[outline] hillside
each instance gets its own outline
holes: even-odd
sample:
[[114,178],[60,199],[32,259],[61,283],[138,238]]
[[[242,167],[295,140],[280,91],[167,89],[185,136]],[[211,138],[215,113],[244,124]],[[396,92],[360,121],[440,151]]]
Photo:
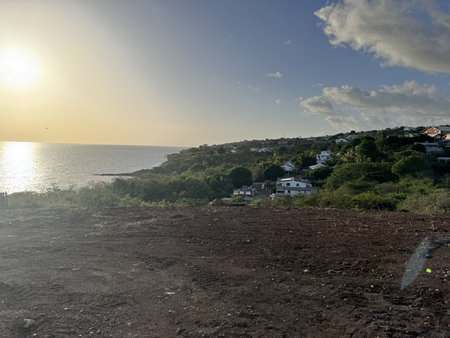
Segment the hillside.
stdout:
[[[444,139],[445,133],[431,136],[424,133],[426,127],[410,128],[399,127],[391,129],[343,133],[330,136],[303,138],[289,138],[244,141],[218,145],[204,145],[169,155],[166,162],[150,170],[141,170],[132,174],[133,178],[119,178],[109,185],[82,189],[82,199],[77,192],[48,195],[47,199],[70,205],[83,205],[112,206],[185,205],[204,205],[215,199],[231,197],[233,189],[259,182],[258,188],[263,184],[267,195],[256,196],[250,203],[254,205],[279,205],[314,206],[353,209],[407,210],[422,212],[433,212],[450,211],[450,141]],[[265,199],[269,193],[275,193],[277,178],[297,176],[306,182],[311,182],[315,193],[310,195],[299,194],[285,198]],[[29,194],[18,205],[31,204],[42,205],[41,201]],[[289,161],[292,169],[289,173],[282,167]],[[242,197],[234,196],[233,201],[242,202]]]

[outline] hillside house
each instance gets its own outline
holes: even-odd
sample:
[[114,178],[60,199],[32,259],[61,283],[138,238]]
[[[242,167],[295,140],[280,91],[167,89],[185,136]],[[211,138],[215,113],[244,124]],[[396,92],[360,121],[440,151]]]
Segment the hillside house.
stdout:
[[308,168],[311,170],[315,170],[321,168],[326,167],[328,166],[323,163],[317,163],[317,164],[309,166]]
[[317,163],[324,163],[328,162],[331,158],[331,152],[329,151],[322,151],[321,153],[316,155]]
[[282,178],[277,180],[276,187],[276,196],[293,196],[300,193],[307,194],[305,195],[310,195],[312,191],[312,184],[307,180],[302,179],[295,177],[291,177],[289,178]]
[[336,139],[335,142],[338,145],[343,146],[349,143],[349,141],[347,139],[341,138],[340,139]]
[[431,126],[422,133],[434,138],[439,138],[439,139],[449,133],[450,133],[450,127],[448,126],[436,126],[438,127]]
[[353,140],[358,138],[360,137],[356,134],[351,134],[346,137],[348,140]]
[[283,164],[284,171],[285,170],[287,172],[292,172],[295,168],[295,164],[292,162],[288,161]]
[[255,195],[256,189],[253,187],[246,186],[242,186],[241,188],[233,190],[233,196],[239,196],[244,197],[244,200],[248,201],[253,199],[253,198]]

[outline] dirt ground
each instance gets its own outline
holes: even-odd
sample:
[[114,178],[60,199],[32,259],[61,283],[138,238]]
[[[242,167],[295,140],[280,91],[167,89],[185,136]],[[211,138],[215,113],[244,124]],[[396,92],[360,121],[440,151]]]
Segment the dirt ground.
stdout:
[[0,337],[174,337],[178,336],[335,337],[342,336],[365,337],[450,337],[450,248],[445,246],[429,255],[423,270],[409,286],[401,290],[402,277],[410,257],[423,239],[437,240],[450,237],[450,215],[431,216],[408,213],[339,211],[310,208],[298,209],[282,209],[239,207],[176,207],[91,210],[74,210],[0,210]]

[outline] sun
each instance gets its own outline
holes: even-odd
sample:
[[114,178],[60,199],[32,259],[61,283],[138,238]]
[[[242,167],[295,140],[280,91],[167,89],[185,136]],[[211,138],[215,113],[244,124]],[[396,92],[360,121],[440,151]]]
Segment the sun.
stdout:
[[36,59],[32,53],[24,49],[16,48],[8,48],[0,51],[0,83],[5,87],[18,90],[25,90],[34,86],[38,81],[40,73],[40,68]]

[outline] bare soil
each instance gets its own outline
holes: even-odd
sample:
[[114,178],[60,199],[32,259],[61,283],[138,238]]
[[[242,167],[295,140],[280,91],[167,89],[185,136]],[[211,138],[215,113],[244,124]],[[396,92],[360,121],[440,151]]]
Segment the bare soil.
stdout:
[[431,272],[424,271],[404,290],[400,289],[403,274],[410,258],[418,244],[426,237],[432,240],[450,236],[450,215],[429,216],[409,213],[340,211],[310,208],[284,209],[241,207],[176,207],[91,210],[1,210],[0,215],[0,337],[173,337],[180,336],[335,337],[342,336],[365,337],[450,337],[450,264],[448,247],[437,250],[428,258],[425,265]]

